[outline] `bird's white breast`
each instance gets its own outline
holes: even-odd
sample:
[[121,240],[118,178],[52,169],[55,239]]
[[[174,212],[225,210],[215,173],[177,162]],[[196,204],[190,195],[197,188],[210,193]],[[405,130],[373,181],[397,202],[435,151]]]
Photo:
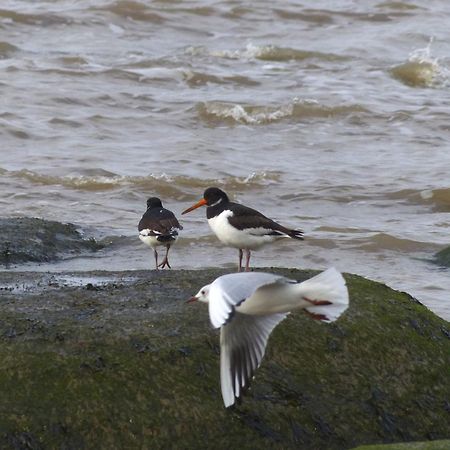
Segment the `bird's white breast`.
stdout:
[[220,241],[226,245],[240,249],[248,249],[253,250],[258,248],[265,244],[273,241],[275,237],[263,234],[268,232],[262,228],[251,228],[240,230],[232,226],[227,219],[235,214],[230,210],[225,210],[218,215],[208,220],[209,225]]

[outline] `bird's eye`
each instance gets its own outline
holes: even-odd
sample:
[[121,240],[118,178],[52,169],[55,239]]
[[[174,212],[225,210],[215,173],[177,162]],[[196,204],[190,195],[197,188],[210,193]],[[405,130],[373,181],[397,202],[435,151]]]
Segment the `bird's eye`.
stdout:
[[201,292],[202,295],[205,295],[206,293],[205,289],[204,291],[203,289]]

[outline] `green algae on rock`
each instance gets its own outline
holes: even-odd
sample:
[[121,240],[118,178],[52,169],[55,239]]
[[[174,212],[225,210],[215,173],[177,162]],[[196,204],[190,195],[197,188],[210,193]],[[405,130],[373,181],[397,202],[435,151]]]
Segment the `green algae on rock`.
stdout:
[[104,247],[92,238],[86,239],[75,225],[40,219],[23,217],[24,218],[0,218],[0,264],[11,264],[22,263],[31,261],[36,262],[44,262],[58,259],[63,255],[67,256],[80,253],[84,251],[95,251]]
[[[0,303],[0,397],[0,448],[235,448],[252,449],[259,448],[348,449],[360,445],[450,438],[450,335],[449,324],[408,295],[354,275],[346,275],[350,294],[350,307],[337,322],[329,325],[313,321],[300,312],[292,314],[271,334],[265,358],[241,404],[225,410],[222,402],[219,377],[219,337],[210,327],[206,305],[188,305],[184,302],[202,286],[226,271],[213,270],[148,272],[97,272],[66,274],[0,273],[0,288],[5,286]],[[289,269],[266,269],[302,281],[318,272]]]
[[436,440],[438,441],[416,442],[402,443],[379,445],[375,445],[361,446],[354,449],[355,450],[450,450],[450,440]]

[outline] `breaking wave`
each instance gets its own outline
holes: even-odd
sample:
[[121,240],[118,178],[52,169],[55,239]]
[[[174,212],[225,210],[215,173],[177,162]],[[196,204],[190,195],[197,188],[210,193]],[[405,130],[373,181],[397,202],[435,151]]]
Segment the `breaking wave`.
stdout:
[[377,252],[387,250],[405,252],[430,251],[430,248],[436,246],[427,242],[416,241],[414,240],[396,237],[386,233],[377,233],[367,238],[359,239],[354,239],[350,242],[352,247],[357,247],[358,249],[370,252]]
[[51,13],[40,14],[24,13],[20,13],[12,10],[4,9],[0,9],[0,21],[5,23],[12,22],[29,25],[50,26],[54,25],[67,24],[71,23],[71,19],[65,18],[59,15]]
[[225,176],[219,179],[199,178],[180,175],[170,176],[164,173],[160,174],[150,174],[146,176],[122,176],[99,169],[93,169],[90,175],[70,176],[53,176],[25,169],[17,171],[8,171],[0,168],[0,174],[5,177],[15,178],[21,180],[25,180],[34,184],[49,186],[62,186],[66,188],[84,191],[106,191],[124,188],[150,191],[163,195],[167,195],[179,199],[186,198],[186,192],[192,189],[205,189],[212,185],[217,185],[226,190],[232,190],[265,186],[279,181],[282,173],[276,172],[253,172],[246,176]]
[[289,118],[297,121],[310,118],[329,118],[348,115],[354,113],[364,113],[369,111],[359,105],[347,105],[329,106],[321,105],[317,102],[312,100],[304,100],[294,99],[291,103],[279,106],[264,106],[244,105],[217,101],[203,102],[197,105],[198,113],[199,117],[204,121],[212,125],[222,122],[230,124],[237,123],[253,125],[266,124],[276,122],[286,118]]
[[391,75],[406,85],[414,87],[438,87],[446,84],[449,74],[449,70],[439,59],[431,55],[431,48],[432,40],[431,40],[427,47],[413,51],[410,55],[408,61],[390,69]]
[[120,69],[112,69],[108,71],[112,74],[120,77],[135,76],[136,80],[140,82],[152,82],[156,81],[167,82],[184,82],[192,87],[198,86],[202,86],[210,84],[232,84],[244,86],[253,86],[261,84],[248,77],[239,75],[217,75],[199,71],[195,71],[188,68],[178,67],[175,68],[158,66],[160,67],[135,67]]
[[438,189],[425,190],[419,191],[420,198],[420,202],[429,204],[431,203],[436,211],[445,212],[450,212],[450,188],[436,188]]
[[143,22],[147,22],[159,24],[165,21],[164,17],[154,12],[146,5],[137,1],[127,0],[120,0],[103,7],[95,8],[91,8],[96,11],[96,9],[109,12],[123,18]]
[[19,48],[7,42],[3,41],[1,42],[0,43],[0,58],[6,58],[10,57],[10,55],[18,51],[20,49]]
[[210,52],[211,56],[230,59],[257,59],[265,61],[276,61],[280,62],[285,61],[300,61],[308,59],[317,59],[327,61],[342,61],[347,59],[346,57],[330,53],[326,53],[315,51],[302,50],[286,47],[279,47],[272,45],[259,46],[249,43],[245,49],[237,50],[218,50]]

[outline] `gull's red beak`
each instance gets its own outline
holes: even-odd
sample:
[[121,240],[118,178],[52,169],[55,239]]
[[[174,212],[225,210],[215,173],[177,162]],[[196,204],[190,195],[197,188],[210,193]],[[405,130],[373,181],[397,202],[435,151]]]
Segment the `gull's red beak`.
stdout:
[[192,303],[198,301],[197,297],[194,296],[192,297],[188,300],[187,299],[186,303]]
[[182,215],[187,213],[198,208],[207,204],[207,203],[205,199],[202,199],[184,211],[183,210]]

